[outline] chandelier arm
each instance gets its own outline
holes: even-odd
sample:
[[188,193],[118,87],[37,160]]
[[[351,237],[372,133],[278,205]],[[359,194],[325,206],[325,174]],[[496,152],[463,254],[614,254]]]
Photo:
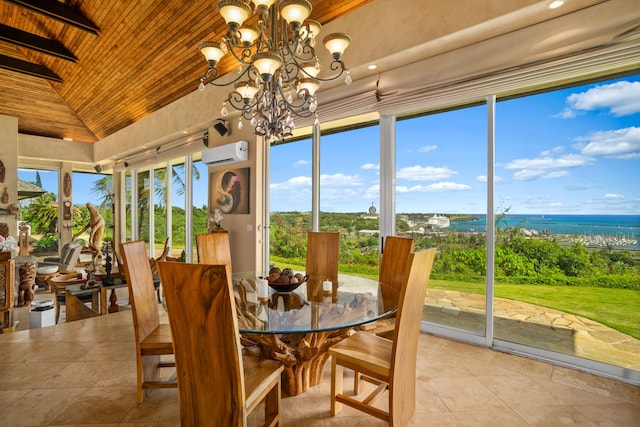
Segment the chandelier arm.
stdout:
[[[247,47],[242,46],[244,45],[238,45],[234,43],[233,44],[228,42],[227,44],[231,53],[236,60],[243,65],[251,65],[251,58],[253,54],[251,48],[256,46],[257,42]],[[239,56],[235,50],[241,49],[241,53]]]
[[215,77],[211,80],[206,80],[205,82],[217,87],[223,87],[231,85],[236,83],[237,82],[246,75],[248,75],[252,67],[249,67],[243,70],[236,78],[228,82],[220,83],[216,83],[217,74],[216,72],[216,77]]
[[337,79],[341,77],[344,73],[348,71],[343,62],[341,61],[333,61],[330,65],[330,69],[333,71],[339,71],[339,73],[333,76],[325,78],[318,77],[314,77],[315,79],[323,82],[332,81]]

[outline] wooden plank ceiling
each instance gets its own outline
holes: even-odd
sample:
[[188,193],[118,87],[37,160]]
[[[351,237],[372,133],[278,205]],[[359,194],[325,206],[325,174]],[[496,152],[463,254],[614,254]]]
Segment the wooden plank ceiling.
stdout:
[[[44,53],[0,37],[0,57],[4,64],[29,62],[40,68],[44,66],[61,78],[61,82],[0,68],[0,115],[17,116],[19,133],[69,139],[84,142],[95,142],[139,120],[196,89],[200,78],[206,70],[206,64],[198,49],[199,43],[206,40],[219,41],[226,31],[226,24],[217,13],[215,0],[135,0],[69,0],[61,3],[80,13],[98,27],[97,34],[43,14],[21,5],[19,1],[0,0],[1,34],[12,36],[26,32],[49,40],[69,51],[77,60]],[[313,7],[311,18],[325,24],[373,0],[311,0]],[[28,0],[21,3],[46,4],[55,0]],[[219,68],[224,72],[228,71],[231,61],[223,62]]]

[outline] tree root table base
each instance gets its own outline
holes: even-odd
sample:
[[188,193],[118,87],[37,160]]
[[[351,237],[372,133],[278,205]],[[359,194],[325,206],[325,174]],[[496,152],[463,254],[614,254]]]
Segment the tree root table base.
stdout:
[[258,345],[261,350],[263,357],[281,361],[285,367],[282,375],[282,391],[289,396],[297,395],[305,392],[311,386],[315,386],[320,382],[325,365],[329,357],[328,350],[331,346],[350,335],[351,328],[337,330],[306,333],[278,335],[274,334],[242,334],[242,342],[244,346]]

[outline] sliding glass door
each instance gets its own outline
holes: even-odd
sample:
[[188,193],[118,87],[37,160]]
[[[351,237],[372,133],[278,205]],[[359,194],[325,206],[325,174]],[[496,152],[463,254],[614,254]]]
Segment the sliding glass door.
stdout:
[[416,250],[432,247],[438,248],[426,301],[423,320],[483,335],[485,330],[485,281],[486,267],[485,228],[487,163],[486,159],[487,109],[482,105],[402,120],[398,120],[396,127],[396,235],[413,237]]

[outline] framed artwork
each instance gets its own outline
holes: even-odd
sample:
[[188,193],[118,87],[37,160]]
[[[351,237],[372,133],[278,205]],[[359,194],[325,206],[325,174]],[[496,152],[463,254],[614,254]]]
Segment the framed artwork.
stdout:
[[250,168],[245,168],[233,169],[211,172],[209,176],[209,211],[212,212],[217,208],[224,214],[249,214],[249,209],[250,183],[249,178]]

